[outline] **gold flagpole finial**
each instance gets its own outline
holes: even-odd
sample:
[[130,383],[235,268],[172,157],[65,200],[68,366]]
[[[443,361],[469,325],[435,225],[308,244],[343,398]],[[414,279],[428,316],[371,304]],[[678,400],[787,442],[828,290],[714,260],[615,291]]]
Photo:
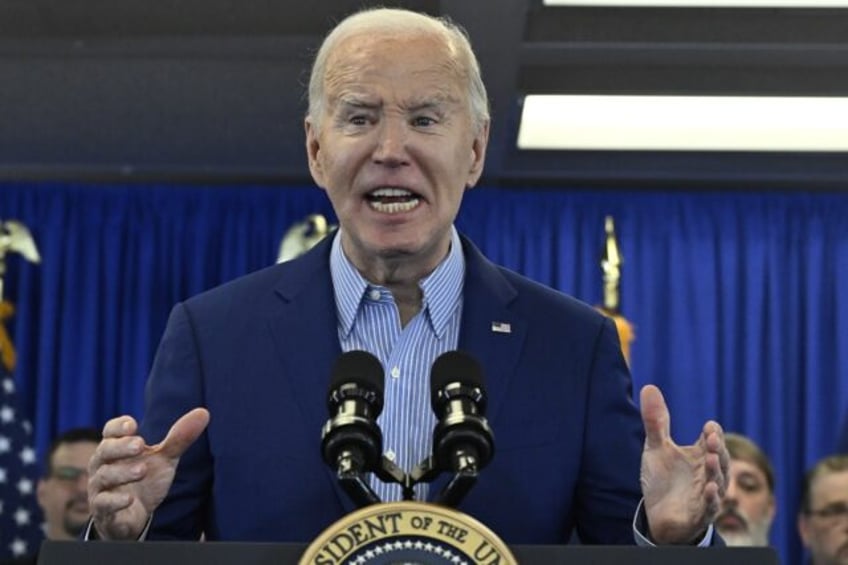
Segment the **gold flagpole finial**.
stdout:
[[623,261],[616,238],[614,220],[610,215],[605,217],[605,242],[600,263],[603,274],[604,289],[603,294],[603,308],[610,314],[618,314],[621,308],[620,297],[621,270]]
[[284,235],[280,244],[277,261],[278,263],[290,260],[304,253],[309,250],[337,227],[329,224],[326,218],[319,214],[311,214],[306,219],[291,226]]
[[603,303],[599,310],[608,316],[614,321],[618,333],[623,355],[628,364],[630,360],[630,344],[635,338],[633,327],[621,314],[621,299],[620,292],[623,260],[616,237],[614,221],[611,216],[606,216],[604,225],[605,231],[605,240],[600,264],[603,275]]

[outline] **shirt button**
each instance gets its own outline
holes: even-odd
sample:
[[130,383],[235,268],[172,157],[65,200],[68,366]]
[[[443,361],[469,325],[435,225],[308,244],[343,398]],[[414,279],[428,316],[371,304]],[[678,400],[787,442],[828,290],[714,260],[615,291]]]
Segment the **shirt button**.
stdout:
[[380,291],[377,289],[374,289],[370,290],[369,295],[370,299],[374,301],[378,301],[380,299],[381,295]]
[[396,366],[392,368],[391,373],[391,377],[396,379],[400,377],[400,372],[399,368]]
[[394,452],[395,451],[389,450],[385,453],[386,458],[393,462],[395,461],[396,456]]

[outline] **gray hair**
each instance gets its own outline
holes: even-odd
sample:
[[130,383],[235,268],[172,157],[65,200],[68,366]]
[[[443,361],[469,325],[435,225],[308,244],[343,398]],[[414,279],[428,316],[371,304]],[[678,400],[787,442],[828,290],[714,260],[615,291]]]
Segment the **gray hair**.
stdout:
[[310,76],[308,91],[308,115],[319,129],[322,110],[327,61],[331,52],[342,40],[355,35],[367,33],[384,32],[411,34],[433,33],[442,35],[455,58],[468,83],[468,97],[475,133],[479,133],[490,119],[488,97],[481,75],[479,64],[470,44],[467,34],[463,28],[446,17],[434,17],[402,9],[380,8],[362,10],[345,18],[327,35],[317,53]]

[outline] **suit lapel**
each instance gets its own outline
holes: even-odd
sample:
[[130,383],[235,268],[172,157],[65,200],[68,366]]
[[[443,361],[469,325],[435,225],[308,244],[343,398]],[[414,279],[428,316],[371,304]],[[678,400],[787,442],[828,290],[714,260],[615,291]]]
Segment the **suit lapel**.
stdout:
[[[466,277],[464,285],[462,318],[459,339],[459,349],[470,353],[482,366],[488,401],[486,416],[490,423],[495,419],[504,399],[515,370],[525,337],[527,326],[526,320],[509,307],[518,293],[495,265],[485,258],[471,242],[463,237],[462,239],[466,262]],[[429,498],[434,500],[450,478],[446,473],[432,483]],[[497,430],[494,429],[495,445],[497,450]]]
[[459,348],[472,354],[482,364],[488,399],[487,419],[491,422],[497,415],[514,372],[524,342],[527,325],[525,318],[510,308],[518,293],[496,266],[485,258],[473,244],[463,239],[467,267],[462,318],[459,341]]
[[[320,431],[329,417],[327,402],[328,385],[333,364],[341,354],[337,330],[337,319],[332,281],[329,266],[329,253],[332,237],[328,237],[308,253],[292,261],[289,269],[285,270],[275,290],[282,304],[279,314],[270,319],[270,329],[274,336],[278,356],[285,367],[284,373],[291,381],[291,387],[307,433],[313,433],[316,457],[320,459]],[[353,511],[355,507],[341,488],[332,469],[322,462],[323,474],[331,483],[345,512]]]

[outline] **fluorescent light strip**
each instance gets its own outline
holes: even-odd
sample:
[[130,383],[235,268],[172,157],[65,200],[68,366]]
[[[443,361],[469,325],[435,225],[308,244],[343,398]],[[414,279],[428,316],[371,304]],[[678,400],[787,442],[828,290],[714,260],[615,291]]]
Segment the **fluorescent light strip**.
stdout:
[[848,98],[822,97],[617,96],[613,95],[529,95],[525,97],[517,146],[522,149],[616,150],[772,151],[848,152]]
[[581,6],[654,7],[748,7],[771,8],[785,7],[804,8],[815,8],[832,7],[843,8],[848,7],[848,1],[844,0],[544,0],[544,5],[551,6]]

